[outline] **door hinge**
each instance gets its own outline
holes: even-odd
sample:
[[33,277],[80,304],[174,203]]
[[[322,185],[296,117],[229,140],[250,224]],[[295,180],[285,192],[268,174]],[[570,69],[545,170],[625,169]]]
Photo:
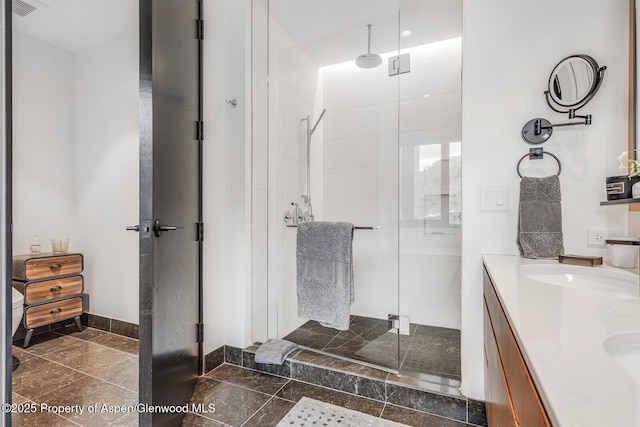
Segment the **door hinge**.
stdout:
[[196,139],[200,141],[203,141],[204,139],[204,122],[201,120],[195,122],[196,126]]
[[198,323],[197,325],[196,323],[197,329],[197,342],[199,343],[203,343],[204,341],[204,324],[202,323]]
[[395,333],[403,335],[410,335],[410,320],[409,316],[405,316],[393,314],[388,314],[388,324],[389,332]]
[[204,223],[202,222],[198,222],[197,225],[197,233],[196,240],[201,242],[204,241]]
[[388,60],[388,75],[391,76],[410,72],[410,53],[406,53],[396,56],[390,57]]
[[204,21],[201,19],[197,19],[196,22],[196,38],[200,40],[204,40]]

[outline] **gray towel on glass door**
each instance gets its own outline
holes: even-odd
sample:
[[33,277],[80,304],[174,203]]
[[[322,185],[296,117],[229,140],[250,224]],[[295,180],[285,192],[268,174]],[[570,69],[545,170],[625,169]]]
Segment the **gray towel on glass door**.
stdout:
[[348,330],[350,317],[350,306],[354,299],[353,264],[352,248],[353,232],[353,224],[342,222],[323,222],[315,221],[298,224],[296,253],[297,271],[297,289],[298,317],[315,320],[326,326],[341,330]]
[[555,258],[564,253],[562,226],[560,181],[557,175],[539,178],[531,177],[523,177],[520,184],[520,196],[518,222],[518,233],[517,242],[521,255],[526,258]]
[[255,363],[281,365],[289,354],[299,347],[297,344],[285,340],[275,339],[269,339],[258,348],[255,354]]

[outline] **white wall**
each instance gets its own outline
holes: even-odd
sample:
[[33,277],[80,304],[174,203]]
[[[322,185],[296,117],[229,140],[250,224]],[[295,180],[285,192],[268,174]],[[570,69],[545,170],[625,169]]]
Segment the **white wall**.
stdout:
[[[203,275],[205,339],[204,348],[205,354],[225,344],[243,348],[250,343],[250,293],[251,209],[250,184],[251,170],[245,165],[251,158],[250,132],[245,129],[250,126],[250,93],[246,88],[250,71],[250,1],[227,0],[223,1],[205,0],[204,9],[205,34],[204,53],[204,120],[205,124],[203,201],[205,230]],[[225,100],[238,100],[237,108],[233,108]]]
[[13,254],[29,254],[29,246],[35,233],[39,236],[42,252],[51,252],[50,238],[71,237],[69,251],[82,250],[76,239],[74,203],[75,196],[74,141],[75,107],[75,63],[73,54],[18,31],[14,31],[13,36],[13,223]]
[[139,216],[139,197],[138,62],[138,32],[135,32],[102,46],[97,46],[76,55],[75,68],[75,139],[75,190],[75,236],[74,247],[83,252],[85,259],[85,290],[90,296],[90,313],[138,324],[139,310],[138,233],[124,230],[126,226],[137,224]]
[[[252,201],[252,274],[251,333],[253,341],[264,341],[270,337],[283,337],[305,321],[297,318],[297,303],[295,281],[295,229],[287,228],[282,219],[285,210],[292,211],[291,202],[301,203],[301,196],[306,193],[305,171],[306,167],[306,123],[300,120],[310,114],[313,126],[322,111],[322,81],[318,67],[273,19],[268,18],[266,1],[253,1],[252,30],[252,60],[254,65],[251,78],[253,95],[252,104],[253,144],[251,159],[252,177],[251,197]],[[311,195],[315,216],[322,217],[322,168],[313,165],[322,165],[322,142],[323,125],[321,121],[313,136],[311,151],[312,165]]]
[[[306,167],[307,123],[301,119],[310,116],[310,126],[314,126],[321,114],[323,107],[322,75],[317,64],[294,42],[272,17],[269,22],[269,133],[267,150],[257,148],[262,155],[267,155],[268,181],[254,180],[254,196],[259,200],[266,195],[268,199],[268,213],[255,210],[254,225],[258,230],[265,226],[268,230],[268,319],[269,337],[283,337],[306,321],[298,317],[297,304],[295,251],[296,243],[296,229],[287,227],[281,218],[286,210],[293,211],[291,203],[302,203],[301,196],[306,194]],[[322,173],[322,144],[326,115],[316,129],[311,140],[311,198],[316,219],[322,219],[323,212]]]
[[138,323],[138,240],[136,234],[124,230],[124,226],[136,223],[138,216],[138,53],[137,31],[119,40],[76,55],[14,30],[14,136],[14,254],[27,253],[34,233],[39,235],[43,252],[51,252],[50,237],[70,237],[69,250],[83,253],[85,258],[85,292],[90,295],[90,313]]
[[[520,138],[521,127],[530,119],[543,116],[554,123],[567,121],[567,117],[553,112],[546,105],[543,94],[552,68],[569,54],[586,53],[608,67],[600,93],[581,112],[593,114],[593,124],[588,127],[580,126],[557,129],[543,148],[558,156],[564,166],[561,174],[564,244],[567,253],[604,255],[604,250],[586,247],[586,227],[626,229],[626,207],[600,207],[599,202],[605,199],[605,176],[620,175],[616,158],[627,146],[628,1],[569,0],[565,1],[511,2],[489,0],[464,2],[463,65],[463,180],[462,363],[462,392],[470,397],[483,399],[482,266],[481,253],[517,254],[516,240],[519,181],[515,169],[518,159],[530,149]],[[508,212],[480,212],[480,190],[482,186],[503,187],[508,191]],[[537,164],[529,164],[526,173],[544,175],[554,173],[554,162],[544,160]]]

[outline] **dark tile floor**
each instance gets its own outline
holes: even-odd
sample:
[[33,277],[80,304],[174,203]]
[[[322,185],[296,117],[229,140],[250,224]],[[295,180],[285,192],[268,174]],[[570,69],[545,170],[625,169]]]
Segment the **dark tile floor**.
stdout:
[[225,363],[199,379],[192,403],[205,403],[215,405],[215,410],[200,414],[190,413],[184,418],[183,427],[206,426],[264,427],[275,426],[295,404],[304,396],[382,418],[417,427],[465,427],[471,425],[449,419],[354,395],[289,379],[267,374]]
[[[14,427],[27,426],[78,426],[137,425],[137,413],[133,418],[125,414],[99,411],[90,414],[87,407],[95,405],[135,405],[138,401],[138,341],[133,339],[90,328],[79,332],[74,328],[34,336],[29,347],[23,350],[21,341],[13,346],[12,400],[14,404],[36,404],[32,406],[22,406],[22,408],[38,408],[34,413],[19,412],[12,413],[12,423]],[[80,405],[83,409],[82,414],[77,410],[63,414],[41,411],[42,406],[55,407]]]
[[410,324],[410,335],[399,335],[389,331],[388,320],[356,316],[352,316],[349,330],[341,331],[325,327],[314,321],[309,321],[283,338],[285,339],[318,350],[399,371],[401,375],[428,380],[432,377],[440,377],[454,381],[450,385],[459,385],[461,376],[461,362],[460,351],[461,343],[459,330],[415,324]]
[[[34,413],[13,413],[13,426],[137,426],[137,413],[90,413],[86,408],[93,405],[135,405],[138,399],[137,386],[138,373],[137,340],[90,328],[79,332],[70,328],[59,332],[52,332],[34,337],[30,346],[24,350],[18,342],[13,348],[13,403],[59,406],[81,405],[86,410],[59,414],[38,411]],[[294,405],[304,396],[412,426],[429,427],[463,427],[469,424],[388,403],[295,380],[225,363],[199,378],[192,400],[194,404],[202,403],[201,408],[214,410],[187,413],[182,426],[221,426],[264,427],[275,426]],[[358,321],[354,325],[361,335],[372,336],[373,332]],[[328,357],[299,351],[300,361],[309,358]],[[340,366],[346,363],[337,359],[332,363]],[[411,336],[415,339],[418,332],[416,327]],[[360,366],[364,370],[375,370]]]

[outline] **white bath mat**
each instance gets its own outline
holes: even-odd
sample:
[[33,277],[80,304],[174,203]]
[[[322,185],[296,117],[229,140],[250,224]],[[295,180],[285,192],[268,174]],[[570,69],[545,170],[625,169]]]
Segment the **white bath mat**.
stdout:
[[376,417],[356,411],[323,402],[305,397],[303,397],[285,416],[275,427],[408,427],[406,425]]

